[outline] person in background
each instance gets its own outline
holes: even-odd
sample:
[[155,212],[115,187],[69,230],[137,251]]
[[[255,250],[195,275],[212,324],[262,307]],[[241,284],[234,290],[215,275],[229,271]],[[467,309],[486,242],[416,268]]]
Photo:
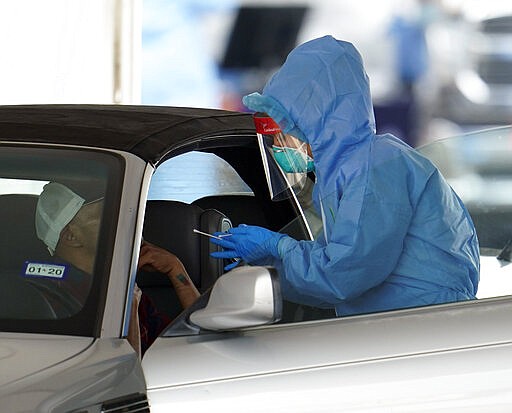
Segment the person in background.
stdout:
[[[52,182],[45,185],[39,197],[36,209],[35,222],[37,236],[47,247],[50,254],[58,257],[69,263],[73,268],[70,275],[64,280],[58,281],[76,303],[78,309],[84,306],[92,282],[103,207],[103,198],[88,202],[61,183]],[[141,247],[138,268],[149,272],[157,271],[167,275],[176,291],[183,308],[187,308],[199,297],[199,293],[178,257],[166,250],[143,240]],[[161,332],[171,322],[170,318],[156,309],[151,300],[135,285],[132,303],[128,340],[141,357]]]
[[432,78],[429,74],[431,65],[427,37],[427,28],[440,18],[441,12],[436,0],[416,0],[401,6],[400,12],[395,14],[390,22],[389,34],[394,46],[394,60],[397,77],[401,87],[397,94],[401,97],[404,121],[407,126],[403,138],[410,146],[415,147],[424,140],[433,104],[432,100],[435,87],[432,83]]
[[283,65],[266,84],[262,93],[253,93],[244,97],[243,102],[250,110],[268,114],[278,125],[288,141],[293,137],[301,142],[302,154],[288,142],[274,142],[275,159],[285,173],[314,171],[313,202],[322,219],[323,230],[315,240],[298,241],[286,235],[255,226],[241,225],[228,231],[231,235],[210,241],[223,247],[223,251],[212,253],[216,258],[239,258],[250,264],[273,264],[279,269],[284,298],[299,303],[324,308],[334,308],[338,316],[357,314],[474,299],[479,281],[479,245],[474,225],[463,203],[431,162],[401,140],[390,134],[377,135],[368,80],[360,54],[351,43],[326,36],[301,44],[291,52]]
[[238,2],[231,0],[141,0],[142,5],[141,67],[141,104],[175,106],[206,107],[215,108],[222,104],[221,91],[223,87],[219,74],[219,69],[212,48],[217,42],[211,40],[214,35],[215,24],[230,18],[238,6]]

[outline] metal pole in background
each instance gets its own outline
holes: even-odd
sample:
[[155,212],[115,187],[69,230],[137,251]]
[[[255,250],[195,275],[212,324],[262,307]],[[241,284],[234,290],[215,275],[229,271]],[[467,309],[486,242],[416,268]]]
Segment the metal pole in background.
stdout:
[[113,91],[112,100],[114,104],[140,103],[140,69],[141,27],[142,0],[112,0],[113,20],[113,72],[112,81]]

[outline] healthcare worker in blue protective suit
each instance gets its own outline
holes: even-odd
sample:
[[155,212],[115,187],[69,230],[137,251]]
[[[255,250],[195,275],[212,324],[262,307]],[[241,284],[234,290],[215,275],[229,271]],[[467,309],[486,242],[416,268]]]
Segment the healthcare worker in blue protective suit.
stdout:
[[241,258],[250,264],[273,263],[279,270],[285,298],[291,301],[322,307],[334,307],[339,316],[471,299],[475,299],[479,278],[479,247],[474,225],[463,204],[433,164],[401,140],[389,134],[376,135],[369,83],[360,55],[352,44],[326,36],[300,45],[289,54],[285,63],[264,88],[262,94],[254,93],[244,97],[243,102],[250,109],[270,115],[286,134],[294,135],[310,146],[316,179],[313,191],[314,202],[323,219],[323,233],[313,241],[298,241],[288,236],[255,226],[239,226],[228,231],[233,235],[212,241],[225,249],[213,255],[219,258]]

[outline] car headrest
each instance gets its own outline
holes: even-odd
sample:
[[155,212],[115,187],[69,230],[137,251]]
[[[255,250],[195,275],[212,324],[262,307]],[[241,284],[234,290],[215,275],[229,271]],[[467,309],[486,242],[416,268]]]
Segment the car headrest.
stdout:
[[[210,253],[220,248],[211,243],[208,238],[193,232],[193,228],[210,233],[225,231],[231,227],[231,221],[222,213],[213,209],[204,210],[198,206],[176,201],[167,201],[153,200],[147,202],[143,234],[144,239],[175,254],[183,263],[193,282],[199,290],[203,291],[210,287],[223,272],[224,261],[210,257]],[[138,281],[140,288],[158,282],[155,276],[138,277]]]
[[0,268],[7,270],[21,273],[27,260],[50,260],[51,257],[43,242],[38,239],[35,232],[35,210],[38,198],[38,195],[22,194],[8,194],[0,196]]
[[228,216],[234,226],[241,224],[247,224],[268,227],[269,225],[266,219],[262,206],[256,197],[252,195],[235,195],[231,194],[227,195],[213,195],[204,197],[194,201],[193,204],[205,209],[215,208]]

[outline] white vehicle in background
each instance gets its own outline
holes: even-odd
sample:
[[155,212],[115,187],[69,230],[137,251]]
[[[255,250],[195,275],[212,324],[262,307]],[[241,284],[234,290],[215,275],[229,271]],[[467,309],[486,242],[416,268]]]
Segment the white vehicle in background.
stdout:
[[432,51],[432,58],[438,91],[437,102],[434,108],[434,115],[443,117],[453,122],[464,125],[502,125],[509,124],[512,117],[512,7],[510,3],[499,1],[480,2],[472,1],[451,2],[458,4],[457,13],[450,19],[446,18],[433,28],[430,39],[430,47]]

